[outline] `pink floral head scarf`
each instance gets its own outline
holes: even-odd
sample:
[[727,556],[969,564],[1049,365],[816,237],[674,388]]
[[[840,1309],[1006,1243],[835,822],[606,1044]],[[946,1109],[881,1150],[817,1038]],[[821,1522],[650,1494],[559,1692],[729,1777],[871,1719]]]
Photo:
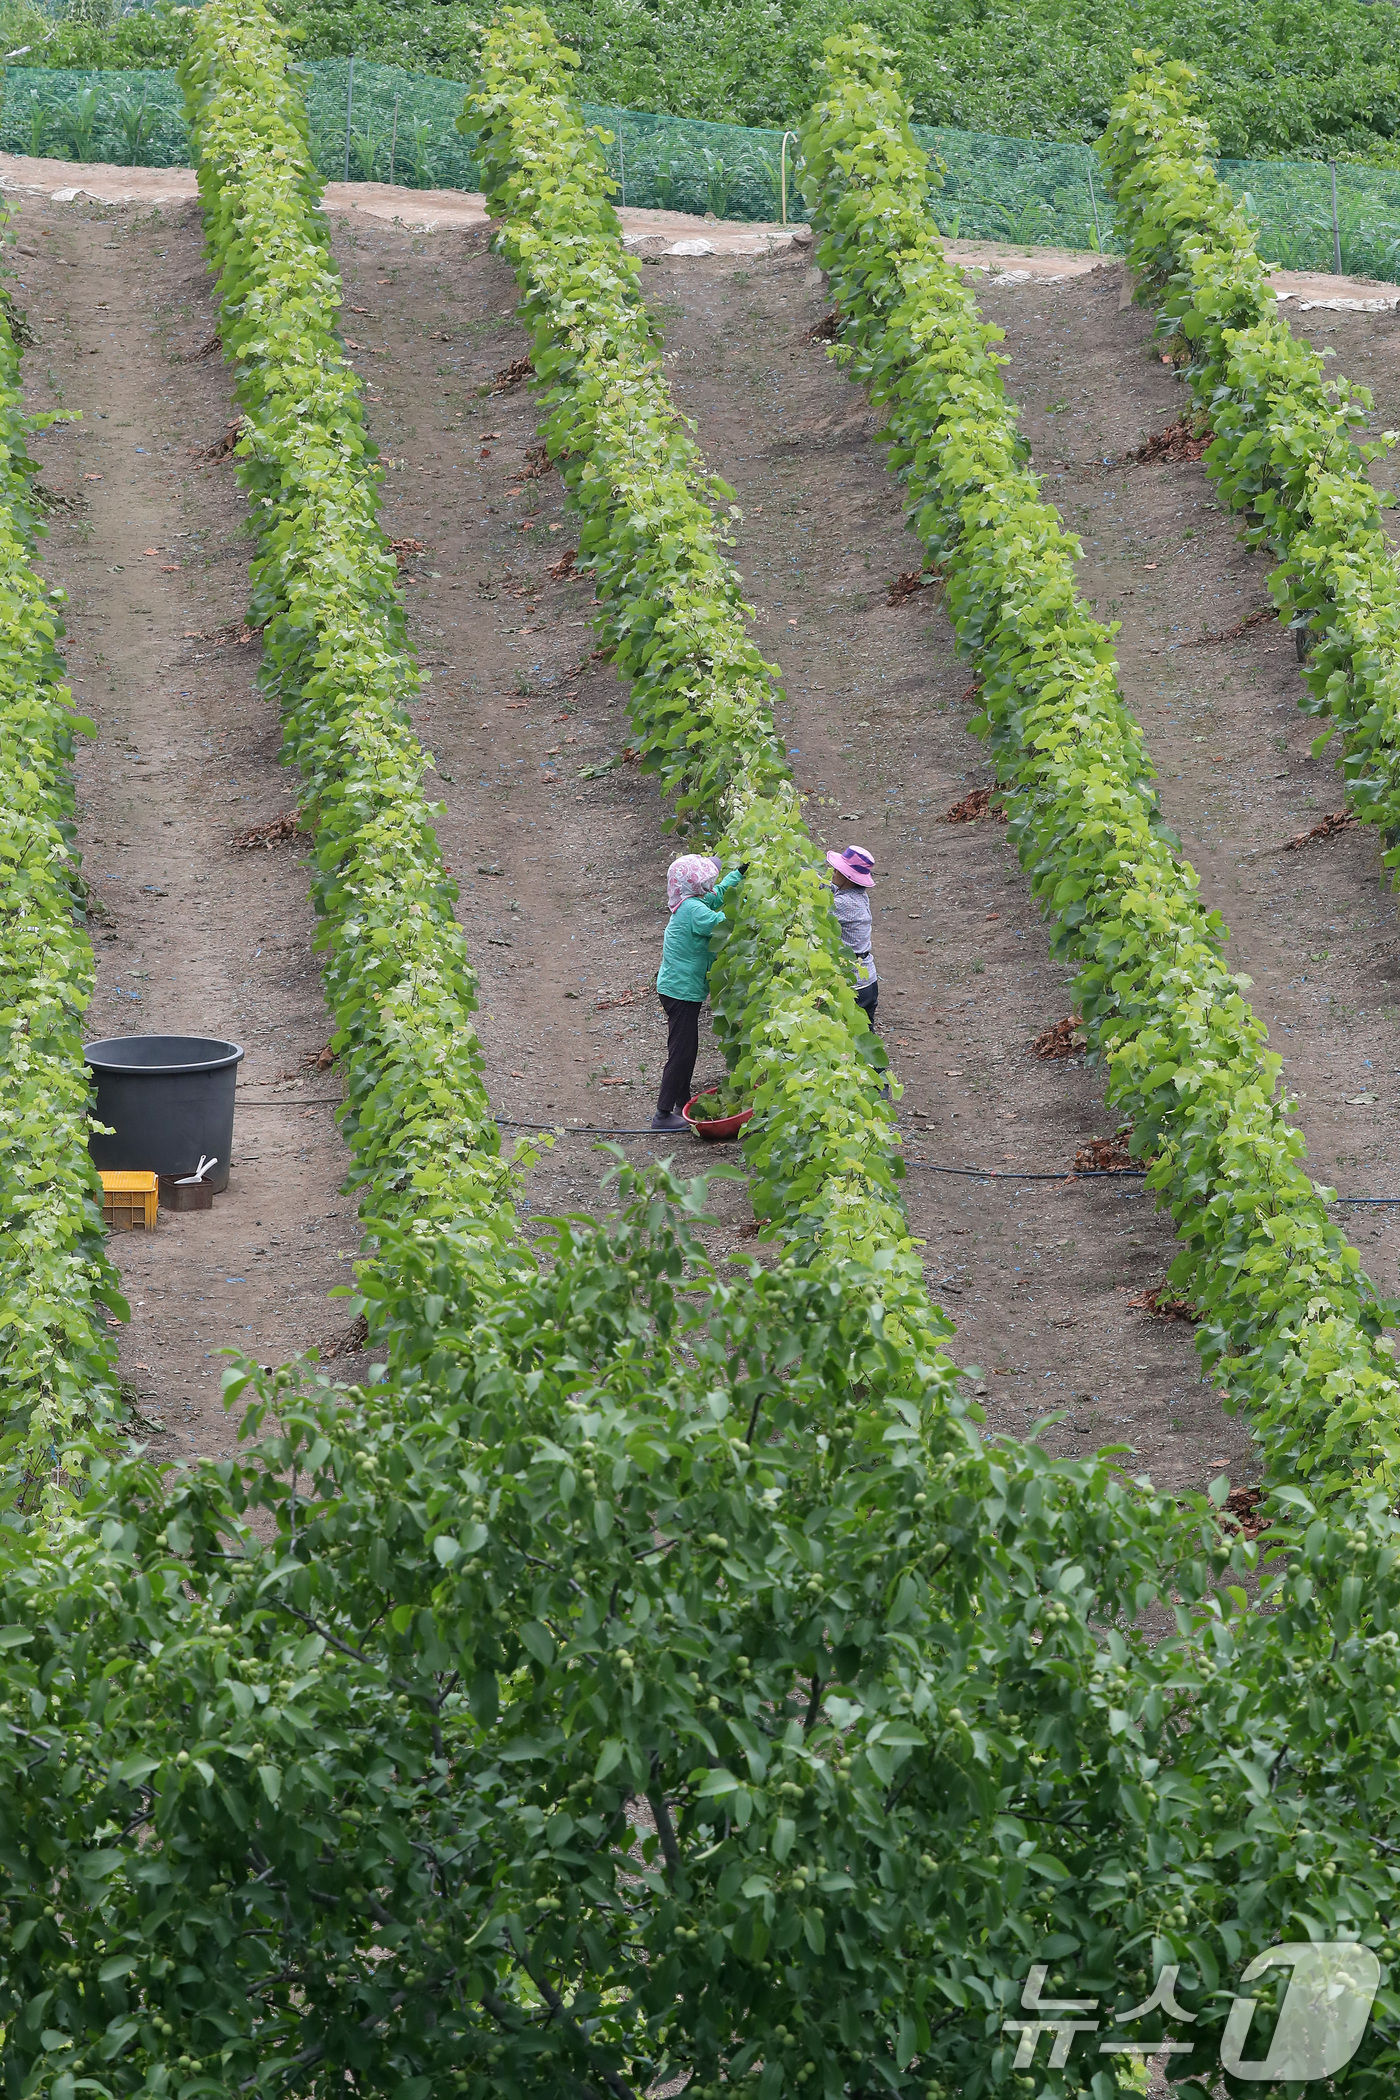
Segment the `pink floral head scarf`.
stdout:
[[711,887],[719,877],[719,863],[710,857],[698,855],[688,855],[673,861],[667,871],[668,910],[673,914],[684,901],[700,894]]

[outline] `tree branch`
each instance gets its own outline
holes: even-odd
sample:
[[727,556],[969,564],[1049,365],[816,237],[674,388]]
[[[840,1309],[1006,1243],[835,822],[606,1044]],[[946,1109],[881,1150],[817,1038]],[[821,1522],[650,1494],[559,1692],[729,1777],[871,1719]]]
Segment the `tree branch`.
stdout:
[[[683,1865],[667,1801],[663,1792],[654,1785],[647,1792],[645,1797],[652,1812],[668,1873],[674,1883],[683,1874]],[[656,1776],[657,1760],[653,1756],[652,1763],[653,1781]]]
[[763,1401],[766,1396],[761,1389],[755,1398],[745,1439],[746,1444],[752,1447],[755,1433]]
[[341,1640],[314,1618],[282,1599],[277,1599],[278,1607],[296,1618],[339,1652],[371,1669],[376,1667],[373,1661],[360,1650]]
[[[372,1671],[381,1667],[374,1659],[340,1639],[314,1618],[282,1599],[276,1599],[278,1607],[304,1624],[326,1641],[328,1645]],[[436,1713],[439,1703],[424,1696],[419,1688],[412,1680],[388,1674],[384,1680]]]
[[809,1733],[815,1724],[820,1710],[821,1698],[824,1686],[818,1675],[814,1673],[811,1680],[811,1693],[803,1726],[804,1734]]
[[[305,2051],[282,2066],[282,2075],[307,2068],[321,2060],[327,2053],[328,2044],[323,2043]],[[394,1994],[384,2012],[368,2016],[358,2024],[361,2032],[370,2032],[399,2008],[407,1994],[405,1989]],[[239,2085],[238,2092],[247,2093],[260,2084],[263,2073],[259,2071]]]
[[635,2090],[604,2063],[598,2061],[587,2038],[560,1995],[543,1975],[536,1972],[529,1960],[525,1964],[527,1972],[552,2012],[568,2029],[593,2064],[594,2069],[616,2100],[638,2100]]

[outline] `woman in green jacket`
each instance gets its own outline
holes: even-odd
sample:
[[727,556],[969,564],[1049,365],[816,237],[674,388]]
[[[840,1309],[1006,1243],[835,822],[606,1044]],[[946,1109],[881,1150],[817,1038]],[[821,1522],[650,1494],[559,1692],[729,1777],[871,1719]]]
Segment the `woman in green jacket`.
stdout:
[[687,855],[673,862],[667,872],[668,905],[671,916],[665,935],[657,988],[668,1019],[668,1050],[652,1130],[677,1131],[688,1128],[680,1111],[688,1103],[698,1049],[698,1019],[707,991],[711,959],[710,938],[727,924],[721,901],[743,878],[737,868],[719,880],[719,864],[709,856]]

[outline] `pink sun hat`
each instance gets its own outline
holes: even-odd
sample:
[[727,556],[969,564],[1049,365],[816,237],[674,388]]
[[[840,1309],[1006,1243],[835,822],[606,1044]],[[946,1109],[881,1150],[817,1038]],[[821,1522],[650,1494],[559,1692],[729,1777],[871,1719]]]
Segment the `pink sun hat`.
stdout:
[[868,888],[874,886],[873,868],[875,862],[870,854],[856,845],[837,851],[828,851],[825,857],[829,865],[859,887]]

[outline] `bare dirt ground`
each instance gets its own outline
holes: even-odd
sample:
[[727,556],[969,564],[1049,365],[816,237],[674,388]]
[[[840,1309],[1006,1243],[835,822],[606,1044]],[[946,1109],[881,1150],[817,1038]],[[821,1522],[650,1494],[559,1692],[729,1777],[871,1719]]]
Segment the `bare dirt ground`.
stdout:
[[[1114,1129],[1093,1069],[1035,1058],[1030,1041],[1069,1012],[1069,988],[997,823],[946,824],[943,812],[991,775],[964,726],[968,681],[934,591],[888,603],[888,585],[918,563],[864,403],[810,338],[826,301],[807,254],[662,256],[644,280],[667,335],[675,393],[744,508],[737,556],[787,688],[782,720],[815,835],[875,853],[882,1024],[906,1088],[910,1208],[935,1293],[958,1320],[957,1358],[980,1367],[992,1429],[1020,1435],[1053,1409],[1052,1449],[1126,1442],[1163,1486],[1254,1475],[1248,1439],[1198,1378],[1189,1328],[1131,1306],[1171,1260],[1172,1233],[1131,1183],[1059,1183],[1080,1147]],[[243,505],[227,465],[198,463],[232,416],[228,376],[206,344],[213,316],[195,209],[22,201],[20,299],[42,341],[24,362],[32,405],[81,408],[84,421],[40,440],[44,479],[61,500],[44,566],[72,592],[69,657],[77,703],[102,724],[82,775],[85,870],[113,916],[95,929],[100,983],[89,1034],[191,1027],[246,1042],[232,1188],[214,1210],[117,1243],[135,1309],[122,1360],[187,1450],[224,1451],[230,1433],[215,1400],[220,1344],[241,1343],[267,1362],[344,1332],[345,1314],[329,1297],[356,1243],[329,1072],[278,1083],[327,1039],[298,847],[236,854],[229,837],[292,806],[273,709],[255,695],[257,641],[238,641],[248,579]],[[415,714],[446,807],[439,829],[482,982],[481,1029],[494,1108],[506,1122],[571,1127],[527,1181],[539,1209],[597,1209],[599,1163],[584,1125],[617,1129],[626,1155],[643,1160],[665,1034],[652,992],[671,844],[653,784],[630,763],[621,689],[593,645],[558,476],[544,465],[529,392],[501,377],[525,353],[511,277],[473,228],[433,231],[358,211],[333,218],[348,343],[365,379],[415,641],[432,679]],[[1183,391],[1149,346],[1149,318],[1121,304],[1118,266],[978,279],[985,311],[1008,328],[1009,374],[1051,496],[1086,537],[1085,589],[1105,615],[1121,618],[1124,687],[1157,756],[1169,804],[1297,1088],[1317,1172],[1351,1192],[1398,1193],[1393,980],[1400,961],[1375,846],[1350,830],[1286,855],[1277,849],[1341,802],[1329,761],[1310,759],[1292,648],[1266,623],[1196,648],[1264,604],[1263,563],[1243,552],[1196,464],[1123,465],[1123,455],[1182,412]],[[1376,386],[1384,423],[1400,419],[1400,316],[1347,310],[1307,316],[1348,374]],[[1382,1287],[1394,1289],[1390,1211],[1357,1212],[1354,1233]],[[745,1252],[743,1187],[718,1185],[715,1251]],[[936,1166],[994,1169],[1000,1181],[935,1173]],[[704,1038],[700,1077],[719,1065]]]
[[[58,161],[0,153],[0,190],[45,197],[58,204],[81,198],[100,203],[175,210],[198,199],[197,181],[193,168],[156,169]],[[329,215],[376,219],[388,224],[433,232],[482,229],[489,223],[483,194],[441,189],[413,189],[377,182],[333,182],[323,185],[322,204]],[[655,210],[624,210],[620,215],[627,245],[666,253],[679,241],[706,243],[697,253],[766,254],[811,242],[810,230],[803,226],[717,221],[712,218]]]
[[210,1214],[162,1215],[155,1235],[123,1234],[112,1241],[133,1311],[120,1343],[123,1371],[175,1450],[224,1453],[231,1431],[219,1400],[220,1349],[237,1345],[267,1363],[346,1332],[350,1316],[326,1292],[346,1281],[357,1236],[353,1206],[338,1193],[348,1160],[333,1123],[334,1076],[314,1072],[275,1084],[325,1045],[329,1031],[311,944],[312,918],[296,846],[237,853],[228,841],[258,816],[291,807],[295,784],[280,772],[276,711],[255,694],[257,642],[238,641],[248,600],[245,507],[227,464],[201,464],[196,456],[222,439],[233,413],[228,376],[217,355],[187,358],[208,340],[214,323],[195,207],[181,205],[176,216],[27,198],[15,213],[17,298],[39,340],[23,359],[30,406],[79,414],[36,440],[43,482],[55,504],[42,566],[69,593],[67,657],[75,702],[100,728],[79,759],[80,845],[96,907],[91,920],[98,979],[86,1035],[200,1032],[243,1043],[231,1187]]

